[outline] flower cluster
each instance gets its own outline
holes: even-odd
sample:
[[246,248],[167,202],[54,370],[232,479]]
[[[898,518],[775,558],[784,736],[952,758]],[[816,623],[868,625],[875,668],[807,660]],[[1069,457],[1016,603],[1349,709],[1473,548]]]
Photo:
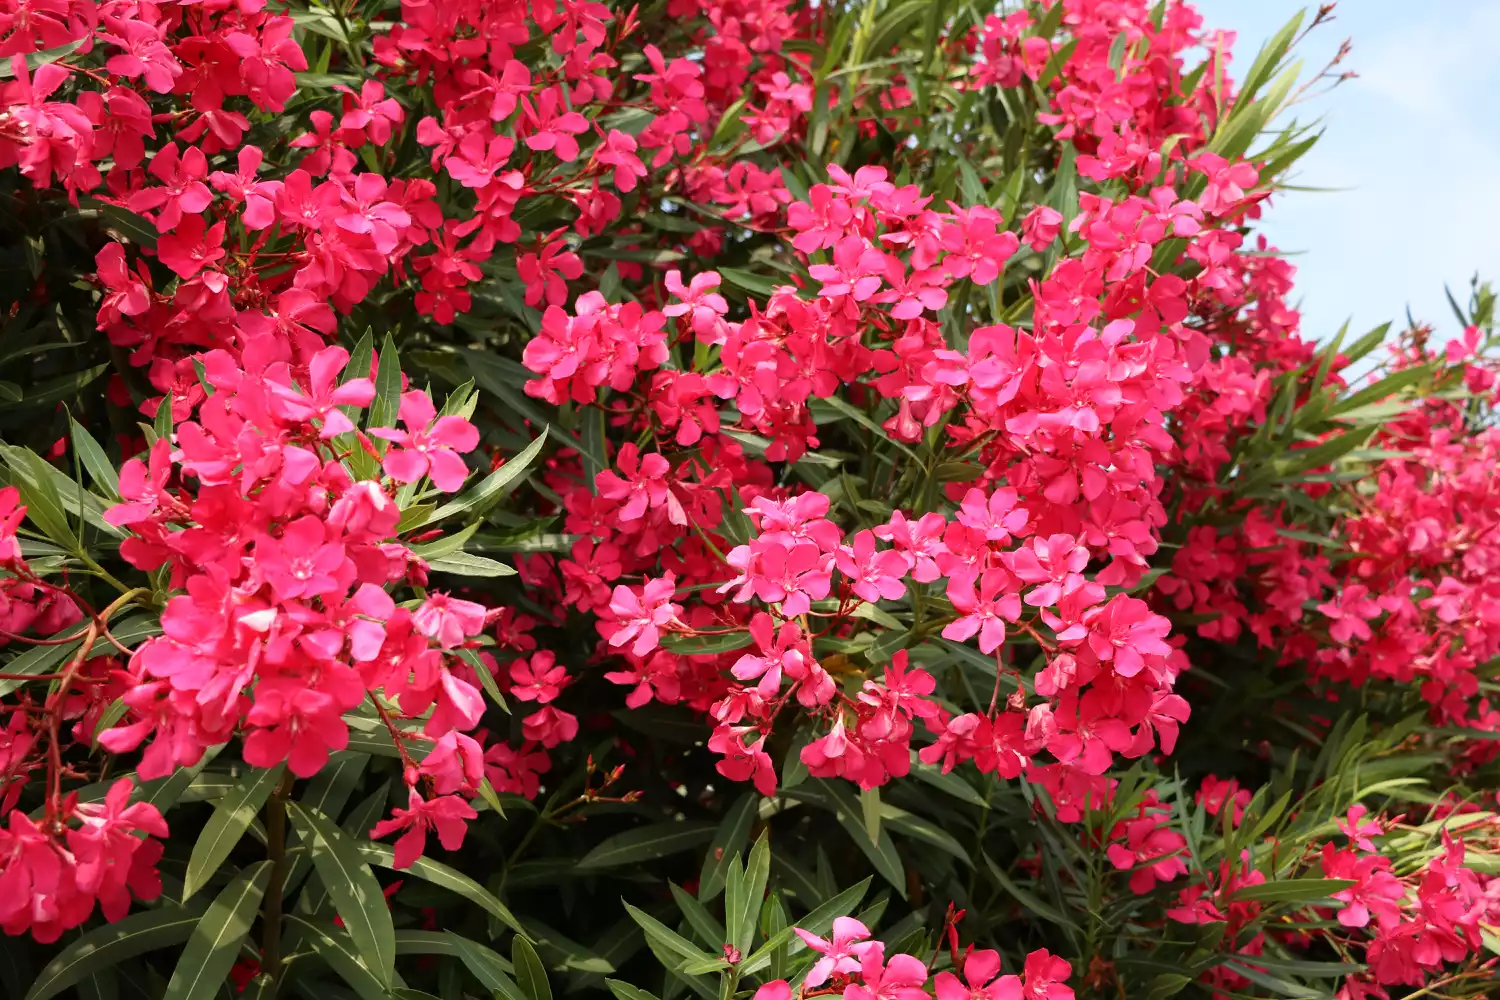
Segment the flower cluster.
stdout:
[[934,976],[920,959],[906,953],[886,956],[883,942],[870,939],[870,930],[854,917],[835,918],[829,938],[823,938],[799,928],[795,930],[805,945],[818,956],[795,992],[787,980],[775,980],[760,986],[754,1000],[786,1000],[839,993],[847,1000],[954,1000],[984,996],[996,1000],[1072,1000],[1075,992],[1065,984],[1073,969],[1068,962],[1042,949],[1027,954],[1021,975],[1001,974],[1002,962],[998,951],[969,947],[960,955],[954,946],[953,971],[940,971]]

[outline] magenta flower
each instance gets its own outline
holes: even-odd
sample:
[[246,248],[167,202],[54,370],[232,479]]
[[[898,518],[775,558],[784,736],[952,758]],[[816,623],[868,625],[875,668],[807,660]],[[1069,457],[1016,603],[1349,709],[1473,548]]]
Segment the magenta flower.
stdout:
[[427,597],[413,615],[413,621],[417,630],[435,641],[444,649],[451,649],[461,645],[468,637],[478,635],[484,630],[485,608],[477,603],[456,598],[442,592],[434,592]]
[[477,818],[478,814],[466,801],[454,795],[439,795],[425,802],[414,789],[410,789],[408,809],[396,808],[392,810],[392,818],[380,821],[370,832],[371,839],[378,839],[396,831],[406,831],[396,842],[394,856],[394,868],[401,869],[410,867],[425,852],[427,831],[435,831],[443,848],[454,852],[461,848],[467,830],[466,821]]
[[962,642],[978,634],[980,651],[988,655],[993,653],[1005,639],[1005,621],[1015,622],[1020,618],[1021,610],[1018,584],[1010,574],[1000,568],[983,571],[977,592],[972,580],[951,579],[946,593],[960,617],[943,628],[942,637]]
[[983,949],[971,952],[964,960],[962,981],[952,972],[940,972],[935,979],[934,988],[937,1000],[1022,1000],[1023,989],[1020,978],[1013,975],[999,976],[1001,965],[999,953],[993,950]]
[[902,579],[907,572],[907,561],[895,550],[877,550],[877,538],[873,532],[866,530],[855,534],[851,545],[841,546],[835,555],[835,562],[840,572],[850,581],[853,592],[864,601],[875,603],[883,599],[896,600],[906,594],[906,586]]
[[827,939],[821,938],[801,928],[794,928],[795,932],[807,946],[821,956],[809,970],[803,984],[805,989],[816,989],[836,974],[850,974],[860,971],[862,957],[870,951],[881,946],[879,942],[869,941],[870,932],[864,924],[852,917],[836,917],[833,923],[831,937]]
[[472,451],[479,443],[478,431],[467,419],[454,415],[438,417],[430,397],[423,391],[410,391],[402,394],[399,415],[406,429],[372,428],[369,434],[392,443],[382,463],[384,469],[397,483],[416,483],[426,474],[442,492],[457,492],[470,470],[457,453]]

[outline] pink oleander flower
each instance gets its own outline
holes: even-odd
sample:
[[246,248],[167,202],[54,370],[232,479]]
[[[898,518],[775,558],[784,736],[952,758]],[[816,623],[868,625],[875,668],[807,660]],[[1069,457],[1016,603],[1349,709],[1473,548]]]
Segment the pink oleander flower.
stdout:
[[409,789],[408,808],[393,808],[391,818],[379,822],[370,831],[370,838],[378,839],[398,831],[405,831],[395,844],[394,867],[398,869],[408,868],[425,853],[428,830],[435,831],[444,850],[456,851],[461,848],[467,829],[466,821],[477,818],[478,814],[466,801],[454,795],[439,795],[425,802],[414,789]]
[[429,475],[435,487],[445,492],[457,492],[470,471],[458,454],[473,450],[479,443],[479,432],[467,419],[454,415],[438,417],[431,399],[425,392],[411,391],[402,394],[398,416],[406,429],[372,428],[369,434],[392,443],[382,462],[384,471],[398,482],[411,484]]

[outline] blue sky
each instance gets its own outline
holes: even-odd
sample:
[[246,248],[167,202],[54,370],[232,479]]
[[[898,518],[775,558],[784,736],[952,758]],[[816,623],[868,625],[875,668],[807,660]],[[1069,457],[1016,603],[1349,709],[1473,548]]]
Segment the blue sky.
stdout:
[[[1348,317],[1352,336],[1389,319],[1401,323],[1409,306],[1415,319],[1436,323],[1441,341],[1458,332],[1442,290],[1446,281],[1461,304],[1466,304],[1469,279],[1476,271],[1500,285],[1500,61],[1494,50],[1500,34],[1500,0],[1342,0],[1332,23],[1319,28],[1297,49],[1307,73],[1322,68],[1344,38],[1353,38],[1353,51],[1343,65],[1360,75],[1296,110],[1300,119],[1321,116],[1327,130],[1321,142],[1299,162],[1291,183],[1339,191],[1285,192],[1270,208],[1261,227],[1273,244],[1295,255],[1299,285],[1292,302],[1302,310],[1304,336],[1327,340]],[[1305,4],[1288,0],[1195,0],[1208,26],[1237,31],[1235,73],[1242,76],[1261,44]]]

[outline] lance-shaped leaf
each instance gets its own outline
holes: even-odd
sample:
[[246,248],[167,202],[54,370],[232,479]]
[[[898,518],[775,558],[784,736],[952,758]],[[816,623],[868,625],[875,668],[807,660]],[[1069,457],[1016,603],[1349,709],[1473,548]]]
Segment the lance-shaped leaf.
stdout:
[[715,824],[700,822],[668,822],[629,830],[611,837],[597,845],[579,861],[578,868],[587,871],[621,866],[660,858],[691,849],[710,840],[714,836]]
[[192,930],[163,996],[164,1000],[208,1000],[216,995],[226,979],[238,956],[241,943],[255,920],[272,868],[271,861],[261,861],[241,871],[219,894]]
[[302,917],[291,915],[286,918],[289,926],[301,935],[301,939],[309,943],[321,959],[363,1000],[389,1000],[390,993],[363,959],[349,935],[335,927],[317,924]]
[[268,770],[253,769],[246,772],[220,801],[195,842],[185,875],[183,899],[188,900],[213,876],[248,829],[284,773],[284,764]]
[[41,971],[25,996],[25,1000],[48,1000],[101,969],[108,968],[147,952],[176,945],[188,939],[203,917],[199,911],[167,903],[155,909],[131,914],[117,922],[97,927],[71,942]]
[[361,959],[380,983],[388,989],[393,983],[395,951],[394,929],[390,910],[379,883],[359,852],[357,842],[321,813],[288,802],[289,813],[300,835],[310,846],[313,863]]
[[502,499],[522,482],[537,458],[548,437],[548,431],[544,428],[542,434],[516,455],[467,491],[433,512],[425,524],[463,513],[481,514]]
[[[419,857],[410,867],[401,870],[404,875],[416,877],[455,893],[484,909],[518,934],[525,936],[526,931],[508,908],[475,880],[448,866],[425,857]],[[394,849],[387,844],[367,841],[357,843],[358,856],[365,862],[387,868],[395,869]]]
[[552,990],[544,967],[535,949],[525,937],[519,935],[513,939],[511,960],[515,970],[515,981],[527,1000],[552,1000]]

